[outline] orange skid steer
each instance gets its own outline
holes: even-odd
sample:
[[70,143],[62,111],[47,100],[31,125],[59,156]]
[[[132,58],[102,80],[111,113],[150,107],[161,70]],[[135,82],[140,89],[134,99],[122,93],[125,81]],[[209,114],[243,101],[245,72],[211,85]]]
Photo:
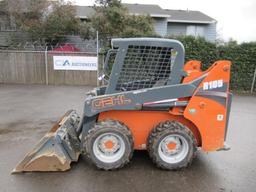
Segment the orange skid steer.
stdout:
[[36,146],[16,167],[12,172],[35,171],[64,171],[69,169],[71,162],[77,161],[80,154],[85,154],[96,167],[106,170],[113,170],[123,167],[131,160],[134,150],[147,150],[152,161],[160,168],[170,170],[176,170],[186,167],[191,164],[198,148],[205,152],[229,149],[225,144],[232,96],[229,90],[229,86],[231,62],[226,60],[218,61],[205,71],[201,71],[201,62],[193,60],[184,64],[184,47],[179,41],[167,39],[149,38],[112,39],[112,49],[108,51],[104,66],[104,73],[100,76],[101,80],[107,82],[107,86],[98,87],[87,93],[84,104],[84,112],[81,118],[72,110],[66,113],[41,140]]

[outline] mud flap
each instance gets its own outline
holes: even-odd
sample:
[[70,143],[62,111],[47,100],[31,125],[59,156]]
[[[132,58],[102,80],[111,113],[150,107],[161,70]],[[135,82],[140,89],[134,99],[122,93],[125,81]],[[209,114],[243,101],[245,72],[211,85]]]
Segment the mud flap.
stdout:
[[80,153],[80,142],[76,132],[78,129],[80,119],[76,112],[70,109],[59,121],[59,122],[55,124],[52,128],[39,142],[32,151],[28,153],[25,157],[16,167],[12,172],[13,173],[28,171],[65,171],[70,169],[70,163],[78,160]]

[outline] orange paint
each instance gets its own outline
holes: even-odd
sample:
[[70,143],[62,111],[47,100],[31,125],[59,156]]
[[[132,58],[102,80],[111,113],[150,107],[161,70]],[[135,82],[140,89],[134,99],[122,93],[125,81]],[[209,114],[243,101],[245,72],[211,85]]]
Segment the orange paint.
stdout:
[[192,60],[190,61],[189,61],[185,64],[183,69],[187,72],[187,76],[183,79],[183,83],[186,83],[191,81],[201,76],[204,73],[201,70],[201,62],[196,60]]
[[99,121],[107,119],[111,119],[123,122],[131,131],[134,139],[134,148],[137,149],[145,149],[147,143],[147,139],[151,131],[155,126],[161,122],[169,120],[175,120],[180,122],[190,128],[194,134],[197,140],[200,147],[201,140],[200,135],[196,127],[191,122],[187,120],[181,115],[174,115],[168,112],[154,111],[106,111],[108,112],[104,112],[100,113],[98,120]]
[[[185,107],[173,107],[169,112],[159,111],[109,111],[100,113],[98,120],[99,121],[107,119],[111,119],[123,122],[131,131],[133,136],[135,149],[146,149],[147,139],[152,129],[161,122],[169,120],[174,120],[179,122],[188,127],[193,133],[197,141],[199,147],[202,147],[202,150],[207,151],[213,151],[222,148],[224,145],[224,140],[227,110],[227,99],[224,95],[228,95],[230,75],[230,70],[231,62],[227,61],[219,61],[215,63],[206,71],[200,71],[201,63],[198,61],[189,61],[184,67],[184,69],[189,75],[183,79],[183,83],[187,83],[207,73],[207,75],[204,80],[200,84],[193,95],[191,97],[183,98],[179,98],[179,100],[188,101],[188,105]],[[210,86],[209,90],[204,90],[204,83],[209,83],[220,79],[222,82],[227,84],[227,92],[220,92],[224,97],[221,99],[225,101],[224,106],[222,104],[214,100],[197,95],[198,91],[209,92],[216,92]],[[172,144],[170,144],[170,148],[177,147]]]
[[114,143],[110,140],[107,140],[104,144],[104,146],[108,149],[112,149],[114,147]]
[[[230,75],[230,71],[231,61],[219,61],[210,66],[212,67],[203,73],[208,73],[207,77],[201,83],[190,100],[189,103],[184,112],[184,117],[188,119],[194,123],[197,127],[201,135],[202,139],[202,149],[205,151],[214,151],[223,147],[224,145],[224,140],[226,121],[227,110],[226,108],[227,102],[227,98],[222,98],[226,100],[226,105],[224,106],[217,102],[211,99],[203,97],[196,94],[201,87],[202,90],[204,82],[209,82],[220,79],[229,86]],[[196,110],[195,114],[190,112],[191,109]],[[214,90],[206,90],[209,92],[214,91]],[[227,95],[228,91],[223,93]],[[226,89],[229,90],[229,87]]]

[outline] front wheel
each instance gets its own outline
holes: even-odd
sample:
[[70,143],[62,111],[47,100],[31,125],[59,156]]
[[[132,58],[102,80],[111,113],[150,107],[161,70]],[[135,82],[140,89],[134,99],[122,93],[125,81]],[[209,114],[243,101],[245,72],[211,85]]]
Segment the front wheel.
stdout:
[[177,170],[188,166],[192,161],[195,156],[197,148],[197,143],[192,132],[187,127],[176,121],[167,121],[162,123],[161,123],[154,128],[149,136],[148,141],[148,146],[147,146],[149,154],[154,163],[159,167],[164,169],[173,170]]
[[94,126],[89,132],[85,139],[85,143],[86,153],[87,157],[100,169],[109,170],[117,169],[122,167],[129,162],[132,156],[133,152],[133,138],[131,133],[129,129],[122,123],[118,121],[110,120],[105,120],[103,121],[97,122]]

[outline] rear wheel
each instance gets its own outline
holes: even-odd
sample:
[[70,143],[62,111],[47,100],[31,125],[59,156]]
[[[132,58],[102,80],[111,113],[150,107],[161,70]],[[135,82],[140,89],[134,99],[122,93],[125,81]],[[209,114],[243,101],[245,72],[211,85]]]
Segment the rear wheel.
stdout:
[[122,123],[118,121],[112,120],[106,120],[97,122],[94,126],[89,132],[85,139],[85,143],[86,153],[87,156],[98,168],[106,170],[111,170],[123,167],[123,166],[129,162],[132,156],[133,152],[133,138],[131,133],[129,129]]
[[147,146],[148,151],[150,156],[155,164],[159,167],[164,169],[173,170],[177,170],[188,166],[192,161],[195,156],[197,147],[197,143],[192,132],[187,127],[176,121],[168,121],[161,123],[154,128],[149,136]]

